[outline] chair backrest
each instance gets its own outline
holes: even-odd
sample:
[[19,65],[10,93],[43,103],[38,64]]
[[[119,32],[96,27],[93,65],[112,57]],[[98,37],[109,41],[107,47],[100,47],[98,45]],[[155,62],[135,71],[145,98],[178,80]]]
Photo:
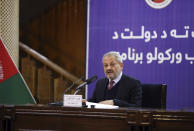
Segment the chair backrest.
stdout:
[[151,108],[162,109],[166,109],[166,99],[167,89],[167,85],[165,84],[142,84],[142,108]]

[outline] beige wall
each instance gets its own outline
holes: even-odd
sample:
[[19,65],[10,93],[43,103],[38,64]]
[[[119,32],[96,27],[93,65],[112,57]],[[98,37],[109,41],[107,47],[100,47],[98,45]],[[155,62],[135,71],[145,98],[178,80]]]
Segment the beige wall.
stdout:
[[17,66],[18,66],[19,56],[19,0],[0,0],[0,36],[7,48],[12,58]]

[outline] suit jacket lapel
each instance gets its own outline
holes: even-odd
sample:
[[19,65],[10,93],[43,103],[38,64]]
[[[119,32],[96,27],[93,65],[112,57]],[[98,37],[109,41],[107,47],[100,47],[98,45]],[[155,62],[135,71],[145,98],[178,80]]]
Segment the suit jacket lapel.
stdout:
[[101,97],[104,98],[105,96],[105,95],[109,81],[106,77],[105,79],[105,82],[103,83],[102,88],[103,92],[101,93]]
[[121,95],[122,97],[123,89],[125,87],[122,86],[123,80],[123,74],[120,80],[117,84],[118,84],[118,91],[116,97],[116,98],[120,98]]

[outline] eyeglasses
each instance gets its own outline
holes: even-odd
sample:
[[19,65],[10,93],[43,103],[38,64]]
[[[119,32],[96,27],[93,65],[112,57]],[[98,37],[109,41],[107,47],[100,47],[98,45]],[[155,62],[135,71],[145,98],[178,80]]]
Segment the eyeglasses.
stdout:
[[102,65],[105,67],[103,68],[108,68],[108,66],[113,67],[118,64],[116,63],[112,63],[110,64],[106,64]]

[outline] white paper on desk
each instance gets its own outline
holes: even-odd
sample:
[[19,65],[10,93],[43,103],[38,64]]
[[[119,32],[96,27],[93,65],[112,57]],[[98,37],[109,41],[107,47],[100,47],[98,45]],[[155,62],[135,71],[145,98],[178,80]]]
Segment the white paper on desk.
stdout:
[[109,105],[96,103],[90,102],[86,102],[86,104],[88,107],[86,108],[91,108],[91,104],[92,105],[96,106],[93,108],[100,109],[118,109],[119,107],[120,106]]

